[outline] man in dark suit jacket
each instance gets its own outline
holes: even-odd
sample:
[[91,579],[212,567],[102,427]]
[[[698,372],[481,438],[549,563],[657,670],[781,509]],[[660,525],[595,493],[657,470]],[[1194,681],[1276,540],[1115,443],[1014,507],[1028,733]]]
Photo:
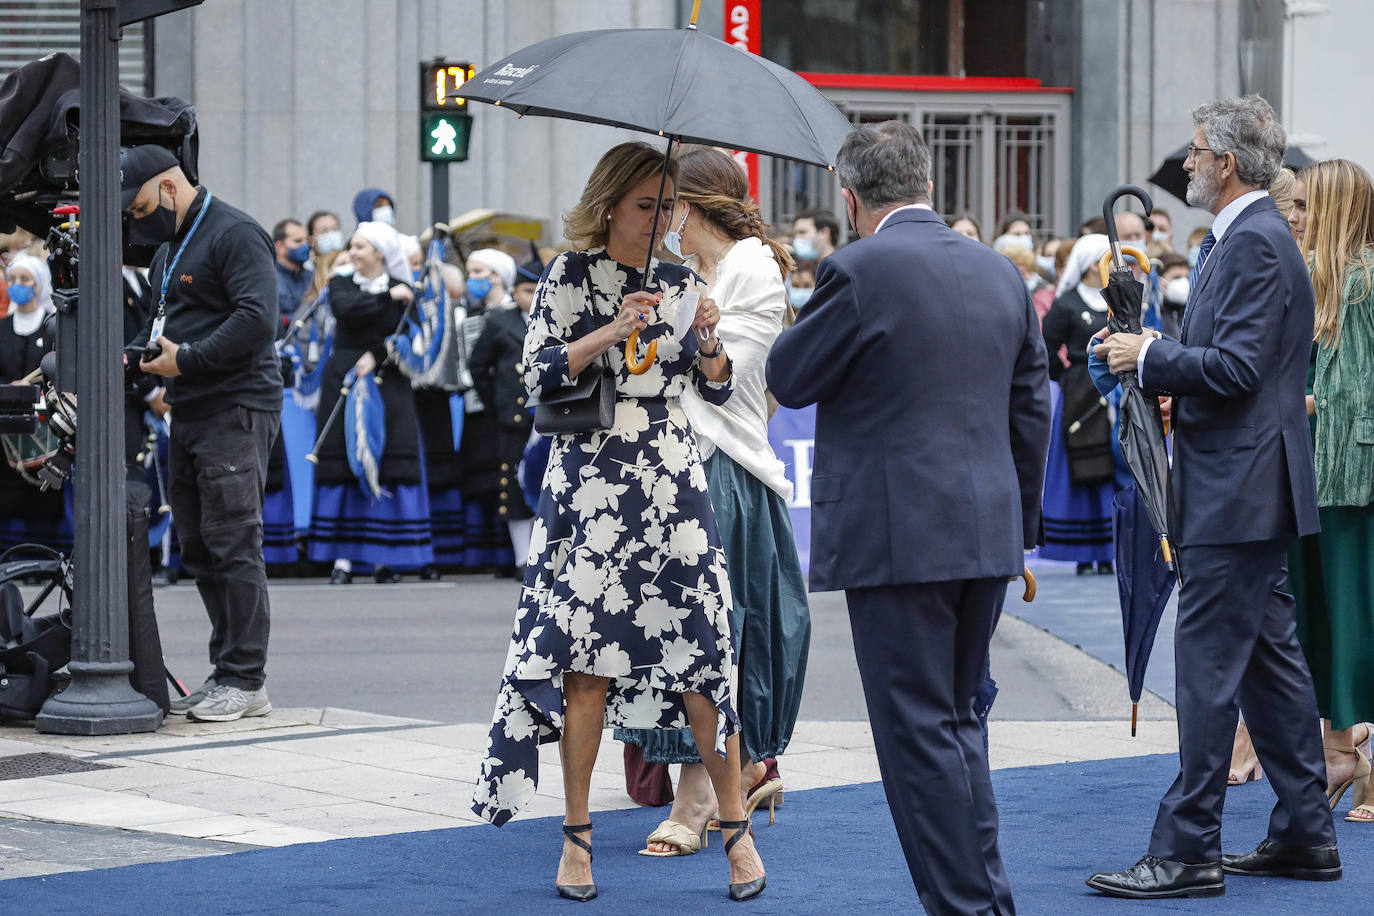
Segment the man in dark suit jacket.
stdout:
[[1009,259],[949,229],[930,207],[930,152],[914,127],[892,121],[854,130],[839,154],[838,171],[851,221],[862,237],[821,262],[814,295],[794,326],[778,337],[767,364],[768,386],[779,402],[792,408],[818,403],[812,493],[811,591],[845,589],[857,656],[887,798],[919,897],[929,914],[1014,913],[1012,897],[997,847],[997,814],[982,733],[973,707],[1008,578],[1023,573],[1023,551],[1039,539],[1041,491],[1050,429],[1047,358],[1035,311],[1019,272]]
[[[1179,341],[1115,334],[1095,350],[1115,372],[1137,368],[1142,387],[1174,397],[1173,531],[1182,579],[1175,639],[1180,772],[1161,803],[1147,856],[1128,871],[1094,875],[1088,885],[1110,895],[1128,897],[1206,896],[1224,894],[1224,873],[1332,880],[1342,875],[1325,794],[1325,768],[1314,689],[1295,631],[1295,603],[1286,589],[1285,551],[1293,538],[1318,531],[1314,468],[1304,396],[1306,371],[1313,334],[1314,296],[1308,273],[1288,227],[1265,190],[1280,168],[1287,141],[1271,107],[1257,96],[1208,103],[1192,113],[1197,127],[1185,169],[1191,172],[1187,201],[1216,215],[1197,266]],[[1277,800],[1266,839],[1252,854],[1222,857],[1220,843],[1221,816],[1238,701]]]

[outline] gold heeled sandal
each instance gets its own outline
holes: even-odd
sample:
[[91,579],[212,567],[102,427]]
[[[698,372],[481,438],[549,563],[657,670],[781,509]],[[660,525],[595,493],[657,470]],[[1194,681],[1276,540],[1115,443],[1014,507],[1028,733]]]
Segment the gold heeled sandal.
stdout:
[[1347,790],[1351,790],[1353,803],[1356,809],[1364,805],[1372,770],[1370,761],[1353,746],[1344,746],[1324,745],[1325,750],[1354,755],[1357,760],[1355,773],[1328,795],[1329,808],[1334,810]]
[[[767,801],[769,813],[769,826],[776,825],[776,808],[781,802],[783,790],[783,784],[780,778],[775,778],[758,787],[747,799],[745,813],[745,819],[752,822],[752,816],[761,804]],[[719,815],[715,814],[708,822],[707,831],[720,831]]]

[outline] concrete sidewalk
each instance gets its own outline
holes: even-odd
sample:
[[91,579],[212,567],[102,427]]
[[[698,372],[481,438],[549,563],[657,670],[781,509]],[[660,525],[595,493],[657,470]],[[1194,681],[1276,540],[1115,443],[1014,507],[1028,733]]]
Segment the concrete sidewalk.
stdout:
[[[268,717],[223,725],[195,723],[175,717],[156,734],[95,738],[44,737],[19,724],[0,729],[0,879],[168,860],[353,837],[479,825],[468,807],[486,740],[486,723],[451,725],[333,709],[280,709]],[[1099,722],[993,722],[991,737],[993,768],[1124,757],[1175,751],[1175,729],[1166,704],[1150,698],[1139,738],[1131,739],[1125,725]],[[874,781],[880,777],[867,722],[802,722],[781,765],[787,788],[799,790]],[[620,749],[607,730],[593,779],[591,802],[594,811],[635,807],[625,794]],[[561,814],[561,782],[556,745],[542,747],[539,794],[521,818]],[[5,778],[24,764],[100,767],[85,771]]]

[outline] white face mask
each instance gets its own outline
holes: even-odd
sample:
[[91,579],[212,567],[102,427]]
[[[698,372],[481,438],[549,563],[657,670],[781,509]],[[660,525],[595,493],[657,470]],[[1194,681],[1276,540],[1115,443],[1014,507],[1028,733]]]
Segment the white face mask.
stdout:
[[394,207],[387,205],[375,208],[372,212],[372,221],[384,223],[388,225],[394,225]]
[[684,208],[684,214],[677,228],[669,231],[665,234],[663,241],[664,246],[676,257],[683,260],[686,258],[681,247],[687,216],[689,211]]
[[333,230],[322,233],[316,237],[316,249],[318,253],[322,255],[332,253],[343,249],[343,237],[340,230]]
[[1169,233],[1155,229],[1152,234],[1153,240],[1159,242],[1169,242],[1171,238]]
[[1164,292],[1164,301],[1177,305],[1185,305],[1190,291],[1189,277],[1179,277],[1169,282]]

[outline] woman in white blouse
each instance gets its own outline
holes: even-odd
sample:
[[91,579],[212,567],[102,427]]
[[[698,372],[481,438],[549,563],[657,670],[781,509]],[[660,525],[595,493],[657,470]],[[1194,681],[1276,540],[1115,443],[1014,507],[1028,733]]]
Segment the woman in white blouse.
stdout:
[[[766,436],[769,411],[764,373],[767,354],[783,327],[789,301],[783,280],[793,264],[788,252],[765,236],[766,228],[742,171],[729,156],[713,148],[692,148],[680,155],[677,202],[665,245],[705,280],[721,314],[717,332],[732,361],[734,393],[723,405],[712,405],[688,391],[680,400],[698,440],[726,559],[735,612],[732,620],[739,682],[736,697],[744,738],[741,785],[748,813],[764,802],[771,810],[783,786],[770,762],[784,751],[798,715],[810,638],[809,608],[787,508],[793,490]],[[616,737],[642,746],[646,762],[684,764],[671,815],[650,836],[643,855],[669,856],[695,853],[717,805],[689,730],[618,731]]]

